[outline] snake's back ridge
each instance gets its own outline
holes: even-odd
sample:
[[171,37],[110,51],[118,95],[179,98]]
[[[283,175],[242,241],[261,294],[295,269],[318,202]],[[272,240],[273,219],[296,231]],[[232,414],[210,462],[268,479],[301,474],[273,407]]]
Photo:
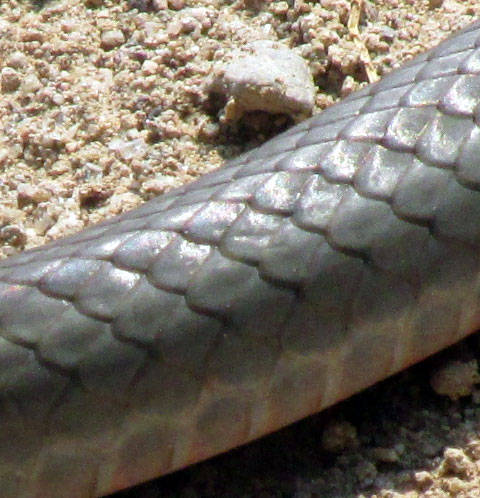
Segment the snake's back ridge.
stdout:
[[479,328],[480,318],[480,26],[478,22],[370,86],[207,175],[133,210],[76,234],[0,262],[0,486],[3,498],[100,496],[170,472],[252,440],[331,405],[444,348]]

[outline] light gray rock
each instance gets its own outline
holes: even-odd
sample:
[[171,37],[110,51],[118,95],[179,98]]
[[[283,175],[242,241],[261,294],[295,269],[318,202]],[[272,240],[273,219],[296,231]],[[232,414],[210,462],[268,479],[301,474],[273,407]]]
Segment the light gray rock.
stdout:
[[268,40],[258,40],[248,44],[232,53],[229,61],[221,63],[214,69],[212,76],[207,84],[207,90],[210,95],[222,96],[226,102],[223,119],[227,121],[237,121],[245,112],[254,111],[264,111],[274,114],[287,114],[297,121],[311,115],[314,106],[315,94],[315,89],[312,76],[306,61],[286,46],[280,43]]

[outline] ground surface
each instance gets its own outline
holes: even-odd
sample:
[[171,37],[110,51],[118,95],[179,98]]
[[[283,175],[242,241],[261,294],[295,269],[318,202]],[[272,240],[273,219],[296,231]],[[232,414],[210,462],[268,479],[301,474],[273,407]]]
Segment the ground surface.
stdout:
[[[0,256],[8,256],[18,251],[76,231],[89,224],[131,208],[152,197],[220,165],[222,161],[260,143],[271,131],[264,116],[255,116],[230,129],[219,125],[215,110],[203,92],[212,67],[234,49],[256,38],[282,41],[308,61],[317,86],[316,113],[334,101],[444,38],[449,33],[472,22],[480,13],[477,0],[381,0],[364,3],[359,31],[361,44],[353,42],[347,24],[352,3],[346,0],[297,1],[145,0],[1,0],[0,9]],[[456,357],[468,362],[480,348],[475,336],[456,350],[387,381],[341,405],[257,443],[163,479],[117,495],[122,498],[183,497],[369,497],[480,497],[480,394],[476,391],[465,400],[454,402],[433,392],[428,379]]]

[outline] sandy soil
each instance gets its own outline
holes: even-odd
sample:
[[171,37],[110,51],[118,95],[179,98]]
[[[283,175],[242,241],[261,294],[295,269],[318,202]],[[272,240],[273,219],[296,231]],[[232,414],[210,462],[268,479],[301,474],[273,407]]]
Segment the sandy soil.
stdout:
[[[359,28],[361,44],[353,42],[347,24],[352,2],[345,0],[298,1],[223,0],[2,0],[0,10],[0,256],[5,256],[82,229],[87,225],[136,206],[154,196],[219,166],[222,161],[258,144],[272,133],[263,116],[251,116],[235,126],[220,126],[216,112],[203,89],[213,66],[236,48],[254,39],[280,40],[308,61],[317,87],[316,112],[434,44],[452,31],[471,23],[480,13],[476,0],[380,0],[365,3]],[[124,498],[169,497],[390,497],[480,497],[480,391],[468,388],[472,395],[458,402],[435,394],[428,383],[432,375],[437,378],[450,361],[474,361],[479,339],[474,337],[456,349],[408,371],[328,411],[263,440],[190,469],[115,496]]]

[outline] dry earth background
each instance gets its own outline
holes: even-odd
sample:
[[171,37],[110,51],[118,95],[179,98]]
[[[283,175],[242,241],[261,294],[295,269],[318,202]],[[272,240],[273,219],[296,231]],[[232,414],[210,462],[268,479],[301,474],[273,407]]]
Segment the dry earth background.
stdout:
[[[300,1],[224,0],[0,0],[0,257],[76,231],[132,207],[220,165],[222,161],[254,146],[272,133],[270,122],[281,128],[286,121],[254,114],[235,126],[222,126],[203,89],[213,66],[236,48],[258,38],[281,41],[307,60],[316,84],[316,112],[367,81],[367,67],[379,76],[437,42],[449,33],[472,22],[480,13],[477,0],[383,0],[364,2],[359,30],[364,52],[352,40],[347,24],[353,1],[341,0]],[[469,384],[476,375],[475,353],[480,359],[480,339],[474,336],[455,349],[391,379],[334,408],[265,439],[182,472],[116,495],[116,498],[272,497],[321,498],[480,497],[480,391]],[[456,402],[434,393],[429,381],[448,375],[471,395]]]

